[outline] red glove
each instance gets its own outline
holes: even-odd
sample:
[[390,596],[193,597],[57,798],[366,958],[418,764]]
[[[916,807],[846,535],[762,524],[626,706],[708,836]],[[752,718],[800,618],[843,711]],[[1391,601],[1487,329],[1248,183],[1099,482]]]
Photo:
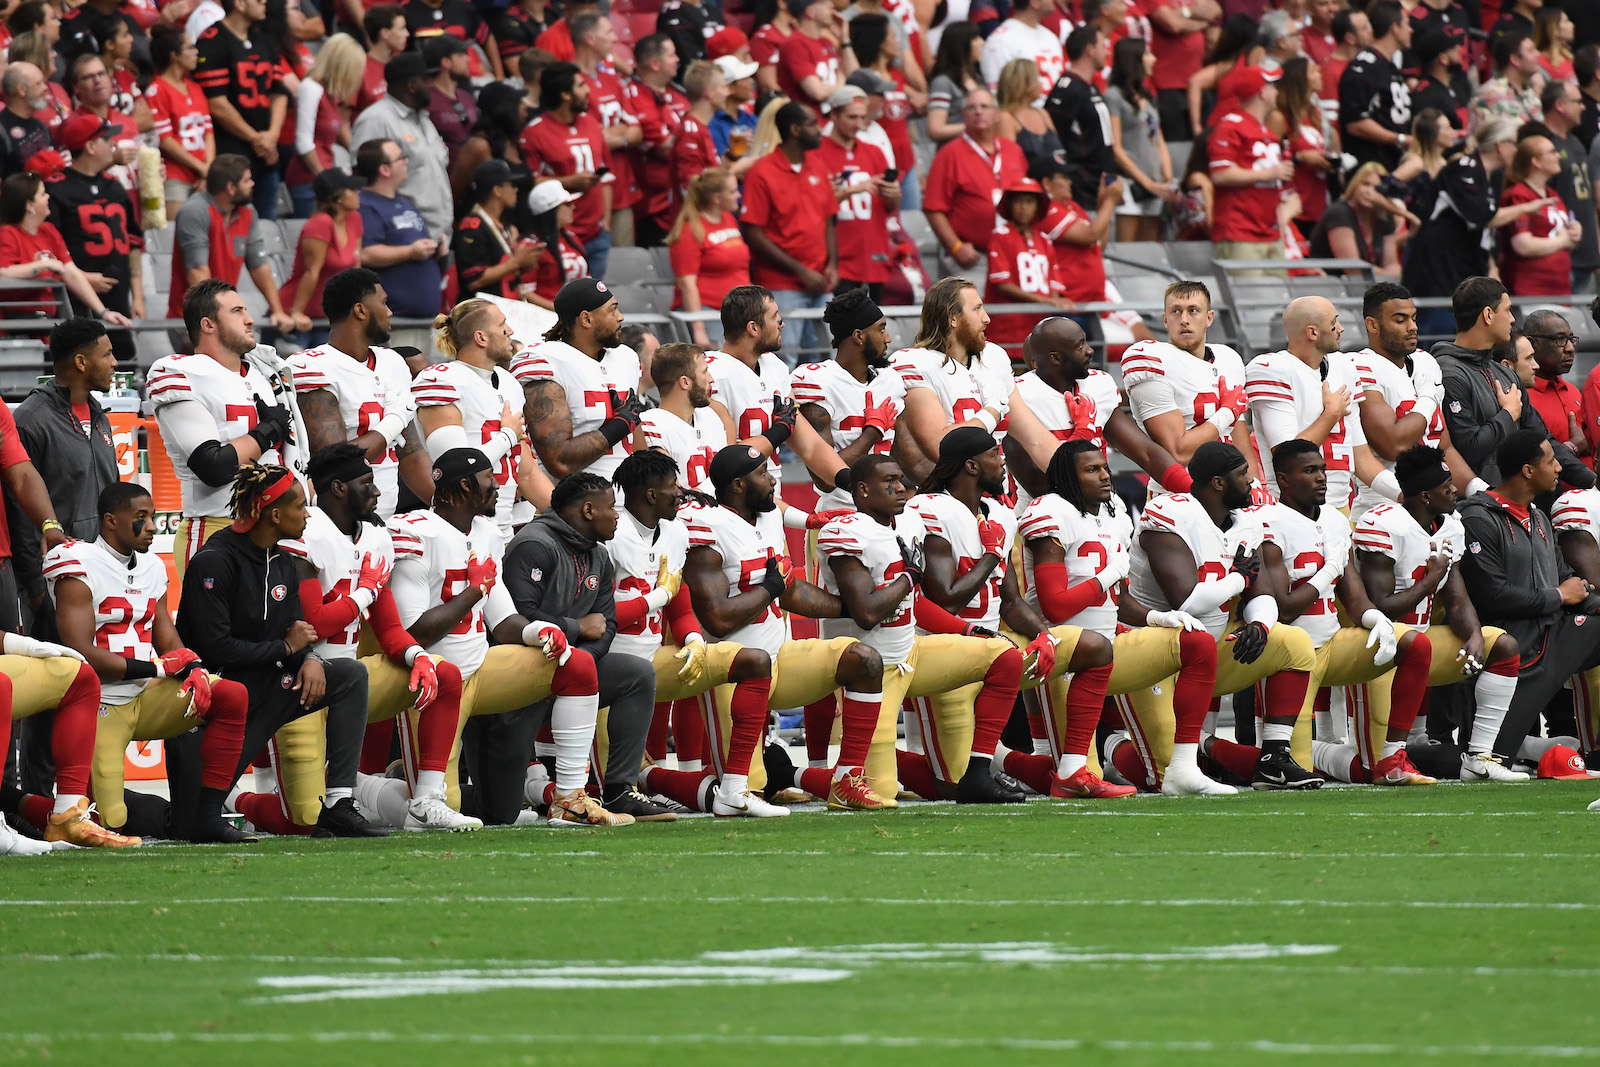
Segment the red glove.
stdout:
[[168,678],[184,678],[193,672],[193,668],[200,663],[199,655],[187,648],[179,648],[162,655],[157,663],[157,677]]
[[1243,418],[1248,409],[1248,400],[1243,386],[1224,387],[1219,397],[1219,408],[1226,408],[1234,413],[1237,419]]
[[540,648],[547,659],[554,660],[563,665],[568,654],[569,644],[560,627],[548,622],[536,621],[528,624],[523,633],[524,644]]
[[1077,392],[1065,392],[1064,397],[1068,415],[1073,427],[1069,440],[1078,439],[1091,440],[1097,435],[1096,425],[1097,405],[1093,399],[1081,390]]
[[806,518],[806,530],[817,530],[834,519],[846,516],[854,513],[853,509],[841,508],[839,509],[828,509],[812,513]]
[[369,552],[363,558],[356,585],[356,589],[367,589],[375,595],[386,585],[391,569],[389,562],[385,557],[379,556],[375,557]]
[[884,437],[891,432],[901,410],[900,404],[891,396],[883,399],[881,403],[867,408],[863,416],[863,426],[877,428]]
[[784,581],[786,590],[792,588],[797,580],[794,564],[787,555],[780,555],[775,557],[778,565],[779,571]]
[[426,652],[418,654],[412,665],[409,682],[409,690],[419,693],[415,705],[418,711],[424,710],[436,699],[438,692],[438,677],[436,667],[432,659]]
[[1046,678],[1053,672],[1057,658],[1056,641],[1048,632],[1042,632],[1024,649],[1025,657],[1031,653],[1037,653],[1037,658],[1031,673],[1035,678]]
[[1003,550],[1006,538],[1004,527],[999,522],[989,519],[980,519],[979,524],[979,534],[984,554],[992,554],[1004,559],[1004,554]]
[[492,588],[497,580],[497,566],[492,556],[480,560],[474,553],[469,559],[467,567],[467,578],[469,585],[479,587],[486,596]]
[[209,712],[211,697],[211,685],[207,673],[202,669],[191,669],[180,685],[180,694],[190,694],[190,706],[184,717],[205,718]]

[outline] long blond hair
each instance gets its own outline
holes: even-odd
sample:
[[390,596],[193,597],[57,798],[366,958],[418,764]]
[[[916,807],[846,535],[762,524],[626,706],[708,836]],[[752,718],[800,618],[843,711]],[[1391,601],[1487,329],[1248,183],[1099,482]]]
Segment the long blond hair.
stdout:
[[759,158],[771,152],[781,140],[776,127],[776,115],[783,105],[789,102],[788,98],[780,94],[774,97],[759,114],[758,121],[752,139],[752,144],[749,155],[753,158]]
[[353,101],[360,87],[366,59],[365,50],[351,35],[341,33],[331,36],[320,50],[306,76],[319,83],[336,104],[347,104]]
[[703,171],[690,182],[685,201],[665,241],[669,247],[676,242],[686,228],[692,233],[697,243],[703,243],[706,237],[704,216],[712,201],[726,189],[729,171],[720,167],[712,167]]
[[978,288],[965,277],[954,276],[942,279],[931,286],[923,302],[919,333],[912,346],[942,353],[948,348],[953,320],[961,314],[964,290]]
[[1005,111],[1024,106],[1036,95],[1039,84],[1038,66],[1031,59],[1013,59],[1003,67],[997,82],[997,103],[1000,110]]
[[441,354],[450,359],[457,358],[460,346],[465,341],[469,341],[481,324],[482,316],[495,308],[490,301],[479,298],[472,298],[457,303],[449,313],[440,313],[434,318],[435,345]]

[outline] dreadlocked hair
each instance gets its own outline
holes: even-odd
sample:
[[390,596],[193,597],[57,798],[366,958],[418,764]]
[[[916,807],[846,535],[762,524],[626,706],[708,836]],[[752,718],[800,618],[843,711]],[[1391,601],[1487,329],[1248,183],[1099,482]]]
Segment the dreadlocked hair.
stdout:
[[460,349],[482,325],[482,317],[495,307],[487,300],[475,298],[461,301],[450,312],[437,314],[433,322],[436,348],[448,359],[456,358]]
[[958,460],[941,460],[937,462],[919,488],[920,493],[928,494],[947,493],[953,480],[962,473],[969,458],[977,457],[969,457]]
[[234,478],[234,486],[231,499],[231,512],[236,519],[257,519],[260,513],[259,499],[264,492],[289,472],[286,467],[270,464],[253,464],[240,467]]
[[1091,508],[1084,496],[1077,468],[1077,458],[1080,454],[1099,450],[1093,441],[1078,439],[1062,443],[1053,454],[1045,472],[1049,490],[1069,503],[1081,514],[1088,515],[1100,510],[1104,505],[1096,505]]
[[631,498],[654,486],[661,485],[678,476],[677,462],[666,453],[653,449],[644,449],[630,454],[618,466],[611,481],[624,495],[625,500]]

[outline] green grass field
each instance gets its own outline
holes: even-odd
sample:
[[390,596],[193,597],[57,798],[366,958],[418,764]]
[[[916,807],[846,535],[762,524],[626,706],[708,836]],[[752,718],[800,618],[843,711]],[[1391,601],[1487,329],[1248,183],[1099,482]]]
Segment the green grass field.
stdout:
[[0,862],[0,1060],[7,1062],[354,1064],[376,1062],[615,1064],[1061,1063],[1075,1055],[1103,1063],[1190,1064],[1600,1058],[1595,986],[1600,974],[1600,892],[1593,782],[1241,795],[1236,798],[1063,803],[978,811],[929,804],[871,817],[806,813],[768,822],[698,819],[605,832],[516,829],[452,836],[409,834],[367,844],[277,838],[235,850],[170,846]]

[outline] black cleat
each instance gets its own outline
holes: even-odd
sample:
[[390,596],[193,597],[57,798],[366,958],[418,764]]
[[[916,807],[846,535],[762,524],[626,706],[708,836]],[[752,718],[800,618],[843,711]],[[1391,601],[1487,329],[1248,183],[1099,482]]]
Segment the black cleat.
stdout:
[[764,798],[771,801],[774,796],[786,790],[797,788],[797,770],[788,754],[786,747],[780,744],[767,744],[763,750],[762,757],[767,776],[767,782],[763,792]]
[[240,829],[219,816],[209,818],[200,818],[196,820],[189,839],[192,843],[211,844],[237,844],[254,843],[260,840],[256,835]]
[[1280,747],[1264,748],[1256,766],[1252,787],[1257,790],[1298,790],[1319,788],[1325,783],[1323,778],[1300,767],[1291,756],[1287,744]]
[[956,787],[956,803],[961,804],[985,804],[1024,803],[1027,798],[1025,791],[1009,789],[992,774],[988,759],[973,758]]
[[602,807],[614,814],[626,814],[632,816],[635,822],[669,822],[677,820],[678,814],[674,811],[652,802],[635,788],[631,788],[612,794],[607,794],[602,801]]
[[311,828],[311,836],[322,838],[332,837],[349,838],[372,837],[389,837],[389,830],[374,826],[365,819],[358,810],[352,798],[346,797],[329,806],[325,803],[315,825]]

